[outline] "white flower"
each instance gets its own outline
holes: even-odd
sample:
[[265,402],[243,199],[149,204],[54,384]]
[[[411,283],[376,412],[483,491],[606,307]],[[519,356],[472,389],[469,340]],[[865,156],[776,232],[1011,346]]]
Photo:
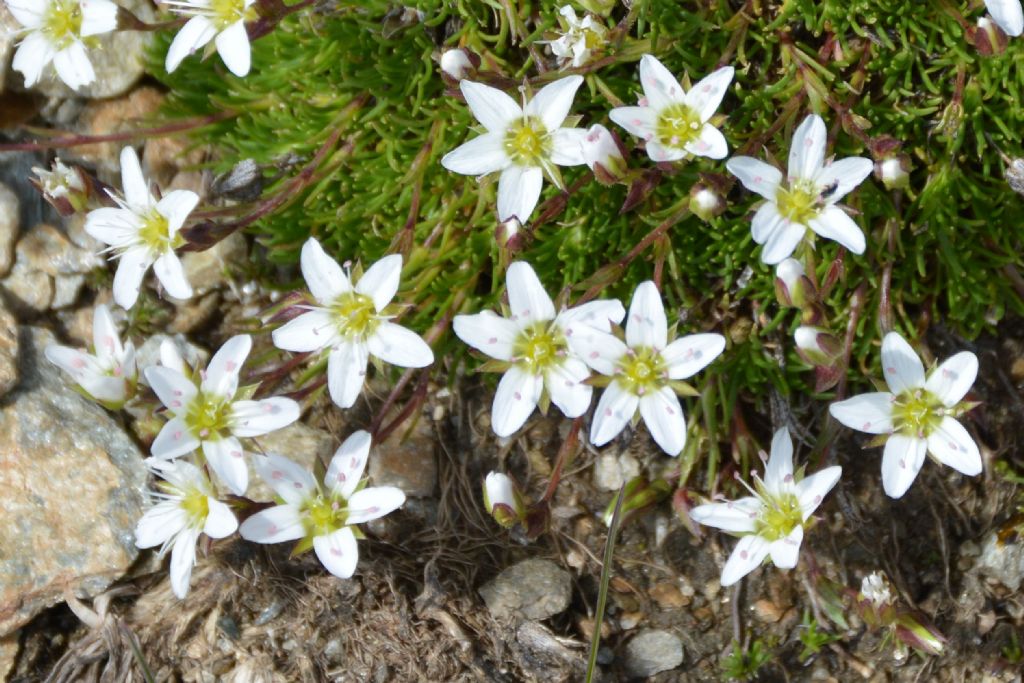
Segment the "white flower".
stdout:
[[502,527],[510,528],[525,518],[526,510],[520,492],[514,482],[505,474],[491,471],[486,475],[484,486],[484,504],[488,511]]
[[440,63],[441,70],[456,81],[461,81],[470,72],[475,68],[466,50],[459,48],[447,49],[441,56]]
[[883,488],[890,497],[899,498],[907,491],[923,465],[926,453],[938,462],[969,476],[982,472],[982,463],[978,447],[968,432],[954,417],[970,407],[958,405],[971,387],[977,375],[978,361],[974,354],[966,351],[955,354],[930,372],[926,378],[922,362],[906,340],[896,332],[890,332],[884,338],[881,351],[883,372],[890,391],[863,394],[830,405],[830,414],[847,427],[872,434],[886,435],[882,463]]
[[213,40],[217,51],[230,71],[238,77],[247,76],[251,65],[251,47],[245,23],[257,19],[258,15],[254,6],[255,0],[164,0],[164,4],[171,5],[173,11],[191,17],[175,37],[166,55],[165,67],[168,73],[173,72],[185,58]]
[[740,539],[723,568],[721,585],[730,586],[758,567],[767,556],[781,570],[796,567],[800,546],[810,517],[840,478],[842,467],[832,466],[805,478],[801,478],[801,472],[794,473],[792,458],[793,448],[788,429],[784,427],[775,433],[763,480],[755,476],[755,487],[750,490],[751,496],[734,501],[701,505],[691,510],[690,517],[696,522],[738,535]]
[[1024,30],[1024,11],[1020,0],[984,0],[986,7],[996,24],[1009,36],[1019,36]]
[[250,351],[252,342],[248,335],[239,335],[228,340],[211,359],[198,386],[177,367],[181,357],[161,348],[161,357],[172,365],[150,366],[144,372],[149,384],[173,417],[164,425],[151,446],[152,455],[159,459],[172,459],[200,448],[214,472],[235,495],[244,495],[248,485],[248,471],[240,438],[259,436],[287,426],[299,418],[300,408],[296,402],[283,396],[257,400],[236,400],[240,370]]
[[6,0],[7,7],[16,20],[24,27],[26,34],[14,56],[12,67],[24,75],[26,88],[39,82],[44,68],[52,62],[57,74],[64,83],[76,90],[95,81],[95,73],[87,54],[84,39],[116,30],[118,6],[108,0]]
[[739,156],[729,159],[726,165],[745,187],[768,200],[760,206],[753,219],[752,226],[753,239],[764,246],[761,256],[762,262],[773,265],[790,256],[809,230],[825,238],[834,240],[856,254],[865,252],[864,233],[836,202],[856,187],[872,172],[875,164],[869,159],[858,156],[825,163],[826,129],[823,119],[816,115],[809,115],[796,130],[790,148],[787,178],[783,181],[781,172],[774,167],[751,157]]
[[403,258],[396,254],[386,256],[371,266],[353,286],[349,275],[331,258],[326,254],[317,240],[311,238],[304,244],[301,254],[301,270],[312,295],[319,304],[273,332],[273,342],[280,349],[296,352],[309,352],[331,348],[328,360],[328,389],[333,401],[341,408],[351,408],[363,387],[369,355],[396,366],[410,368],[426,367],[434,361],[432,350],[418,335],[404,327],[391,322],[384,311],[398,290]]
[[170,578],[173,592],[180,600],[185,597],[189,589],[190,577],[195,561],[196,543],[201,533],[215,539],[223,538],[235,532],[238,526],[236,518],[227,505],[217,499],[213,486],[200,469],[185,461],[164,462],[150,458],[146,461],[154,473],[165,479],[157,485],[161,492],[151,492],[151,496],[158,501],[138,522],[135,530],[136,546],[142,548],[161,546],[159,553],[161,557],[171,548]]
[[609,118],[633,135],[645,140],[648,155],[655,162],[679,161],[688,155],[719,159],[724,158],[728,152],[727,142],[719,130],[709,122],[720,104],[734,75],[734,69],[730,66],[720,68],[694,85],[689,92],[685,92],[677,80],[659,60],[648,54],[641,58],[639,70],[641,85],[645,95],[638,106],[619,107],[610,111]]
[[33,167],[32,171],[38,178],[29,181],[42,192],[45,199],[51,204],[64,216],[69,216],[86,208],[89,197],[89,190],[84,175],[77,167],[69,168],[59,158],[55,158],[50,170],[39,167]]
[[577,90],[583,82],[582,76],[574,75],[553,82],[543,88],[522,108],[504,92],[486,85],[466,80],[460,81],[460,88],[473,114],[488,131],[445,155],[440,163],[447,169],[461,174],[478,176],[501,171],[498,186],[498,215],[500,222],[515,217],[526,223],[538,203],[545,173],[558,188],[564,187],[557,166],[584,165],[582,141],[587,132],[581,129],[561,127],[567,116]]
[[400,489],[390,486],[362,488],[362,477],[371,445],[371,437],[366,431],[357,431],[344,441],[333,457],[321,487],[311,474],[287,458],[273,454],[257,458],[256,466],[261,476],[284,503],[256,513],[241,524],[240,535],[247,540],[266,544],[300,540],[294,553],[302,552],[312,547],[320,561],[330,573],[340,578],[351,578],[358,562],[357,532],[354,526],[386,515],[405,503],[405,495]]
[[549,44],[552,51],[563,66],[570,65],[575,68],[582,66],[590,60],[593,51],[602,48],[606,39],[607,29],[600,21],[595,19],[593,15],[587,14],[583,19],[579,19],[571,6],[565,5],[559,11],[564,29],[559,38],[553,41],[537,41],[542,44]]
[[592,397],[592,387],[584,383],[591,374],[575,341],[593,330],[611,331],[611,322],[620,323],[625,313],[621,304],[614,300],[599,300],[556,313],[554,305],[530,265],[524,262],[515,262],[509,266],[506,275],[510,317],[503,318],[489,311],[473,315],[459,315],[454,318],[453,329],[464,342],[493,358],[506,364],[508,368],[499,383],[492,407],[492,427],[499,437],[509,436],[521,427],[545,394],[567,417],[575,418],[587,411]]
[[667,453],[675,457],[681,452],[686,442],[686,422],[676,392],[695,393],[693,388],[681,381],[697,373],[722,353],[726,340],[719,334],[709,333],[684,336],[669,343],[667,321],[660,294],[652,281],[640,283],[634,293],[626,323],[625,343],[615,336],[597,331],[574,339],[587,364],[596,371],[611,378],[595,410],[589,440],[596,446],[604,445],[623,430],[638,411],[655,441]]
[[192,295],[192,289],[185,276],[182,264],[173,250],[184,243],[179,230],[200,199],[196,193],[184,190],[177,190],[167,193],[159,201],[151,194],[134,149],[129,146],[122,150],[120,159],[125,200],[111,194],[119,208],[106,207],[93,210],[86,217],[85,230],[93,237],[110,246],[119,262],[113,285],[114,301],[123,308],[129,309],[135,304],[145,272],[152,265],[158,279],[169,295],[177,299],[189,299]]
[[98,305],[93,314],[93,355],[61,345],[48,345],[44,352],[47,359],[69,374],[86,394],[112,409],[120,408],[134,393],[137,377],[134,345],[130,342],[122,344],[108,308],[104,305]]

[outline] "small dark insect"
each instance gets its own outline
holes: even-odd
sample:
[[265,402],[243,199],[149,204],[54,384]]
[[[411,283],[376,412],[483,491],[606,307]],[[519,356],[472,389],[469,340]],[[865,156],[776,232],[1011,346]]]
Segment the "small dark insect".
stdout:
[[837,180],[823,187],[819,195],[819,201],[824,202],[832,195],[836,192],[839,186],[839,181]]

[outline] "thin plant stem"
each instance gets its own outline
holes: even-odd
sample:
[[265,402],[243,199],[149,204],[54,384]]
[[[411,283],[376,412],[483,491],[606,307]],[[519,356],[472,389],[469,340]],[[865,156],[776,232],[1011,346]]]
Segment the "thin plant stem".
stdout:
[[601,628],[607,601],[607,597],[611,576],[614,547],[621,519],[621,510],[624,497],[625,484],[622,485],[616,497],[615,505],[609,528],[608,535],[602,561],[602,567],[598,599],[595,611],[594,626],[590,647],[585,679],[585,683],[591,683],[596,669],[597,658],[601,637]]

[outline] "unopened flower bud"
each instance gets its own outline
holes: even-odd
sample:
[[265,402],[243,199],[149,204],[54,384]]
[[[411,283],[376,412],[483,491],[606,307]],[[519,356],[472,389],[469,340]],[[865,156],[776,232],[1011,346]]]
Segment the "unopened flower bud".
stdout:
[[1004,174],[1007,182],[1011,189],[1019,194],[1024,195],[1024,159],[1020,158],[1015,158],[1008,161]]
[[875,170],[876,176],[888,190],[906,188],[909,184],[909,180],[910,160],[904,155],[888,157],[876,163]]
[[937,656],[943,652],[946,640],[944,636],[933,625],[925,623],[923,618],[911,613],[905,613],[900,615],[895,624],[895,634],[898,639],[907,645],[921,652]]
[[56,158],[50,171],[37,167],[32,168],[37,177],[31,181],[43,195],[44,199],[48,202],[64,217],[86,210],[88,203],[90,181],[88,177],[76,166],[70,168]]
[[507,475],[496,472],[490,472],[487,476],[484,483],[484,504],[488,511],[500,525],[506,528],[511,528],[525,519],[526,510],[521,496],[515,484]]
[[627,169],[624,152],[617,136],[602,125],[596,124],[588,130],[583,142],[583,154],[586,164],[594,173],[597,180],[605,185],[611,185],[620,181],[625,177]]
[[987,56],[1002,54],[1006,49],[1008,42],[1007,34],[1002,30],[986,15],[978,19],[977,27],[971,27],[967,29],[967,37],[969,42],[973,44],[980,55]]
[[440,61],[440,65],[442,72],[456,82],[460,81],[479,67],[479,57],[465,49],[461,48],[454,48],[445,51],[441,56]]
[[894,601],[890,590],[889,583],[884,573],[880,572],[872,572],[863,578],[859,595],[859,599],[869,602],[877,608],[892,604]]
[[828,331],[818,327],[806,326],[799,326],[794,335],[798,355],[806,362],[814,366],[831,366],[840,355],[841,348],[837,339]]
[[725,202],[719,192],[715,189],[702,183],[697,183],[691,189],[689,207],[690,211],[704,221],[708,221],[712,218],[721,214],[726,207]]
[[577,0],[579,5],[588,11],[601,16],[608,16],[614,8],[617,3],[617,0]]
[[797,259],[787,258],[778,264],[776,268],[775,288],[778,300],[781,305],[802,308],[808,300],[808,295],[813,294],[813,285],[806,276],[804,267]]

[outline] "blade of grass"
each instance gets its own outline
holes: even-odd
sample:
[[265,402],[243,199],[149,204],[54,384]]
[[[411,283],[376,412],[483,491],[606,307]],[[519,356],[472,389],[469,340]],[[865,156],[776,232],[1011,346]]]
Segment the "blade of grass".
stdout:
[[602,567],[598,599],[595,612],[595,620],[585,679],[585,683],[591,683],[596,666],[602,625],[611,575],[614,547],[620,523],[622,504],[624,498],[625,484],[620,489],[616,498],[614,511],[609,526],[609,532],[602,560]]

